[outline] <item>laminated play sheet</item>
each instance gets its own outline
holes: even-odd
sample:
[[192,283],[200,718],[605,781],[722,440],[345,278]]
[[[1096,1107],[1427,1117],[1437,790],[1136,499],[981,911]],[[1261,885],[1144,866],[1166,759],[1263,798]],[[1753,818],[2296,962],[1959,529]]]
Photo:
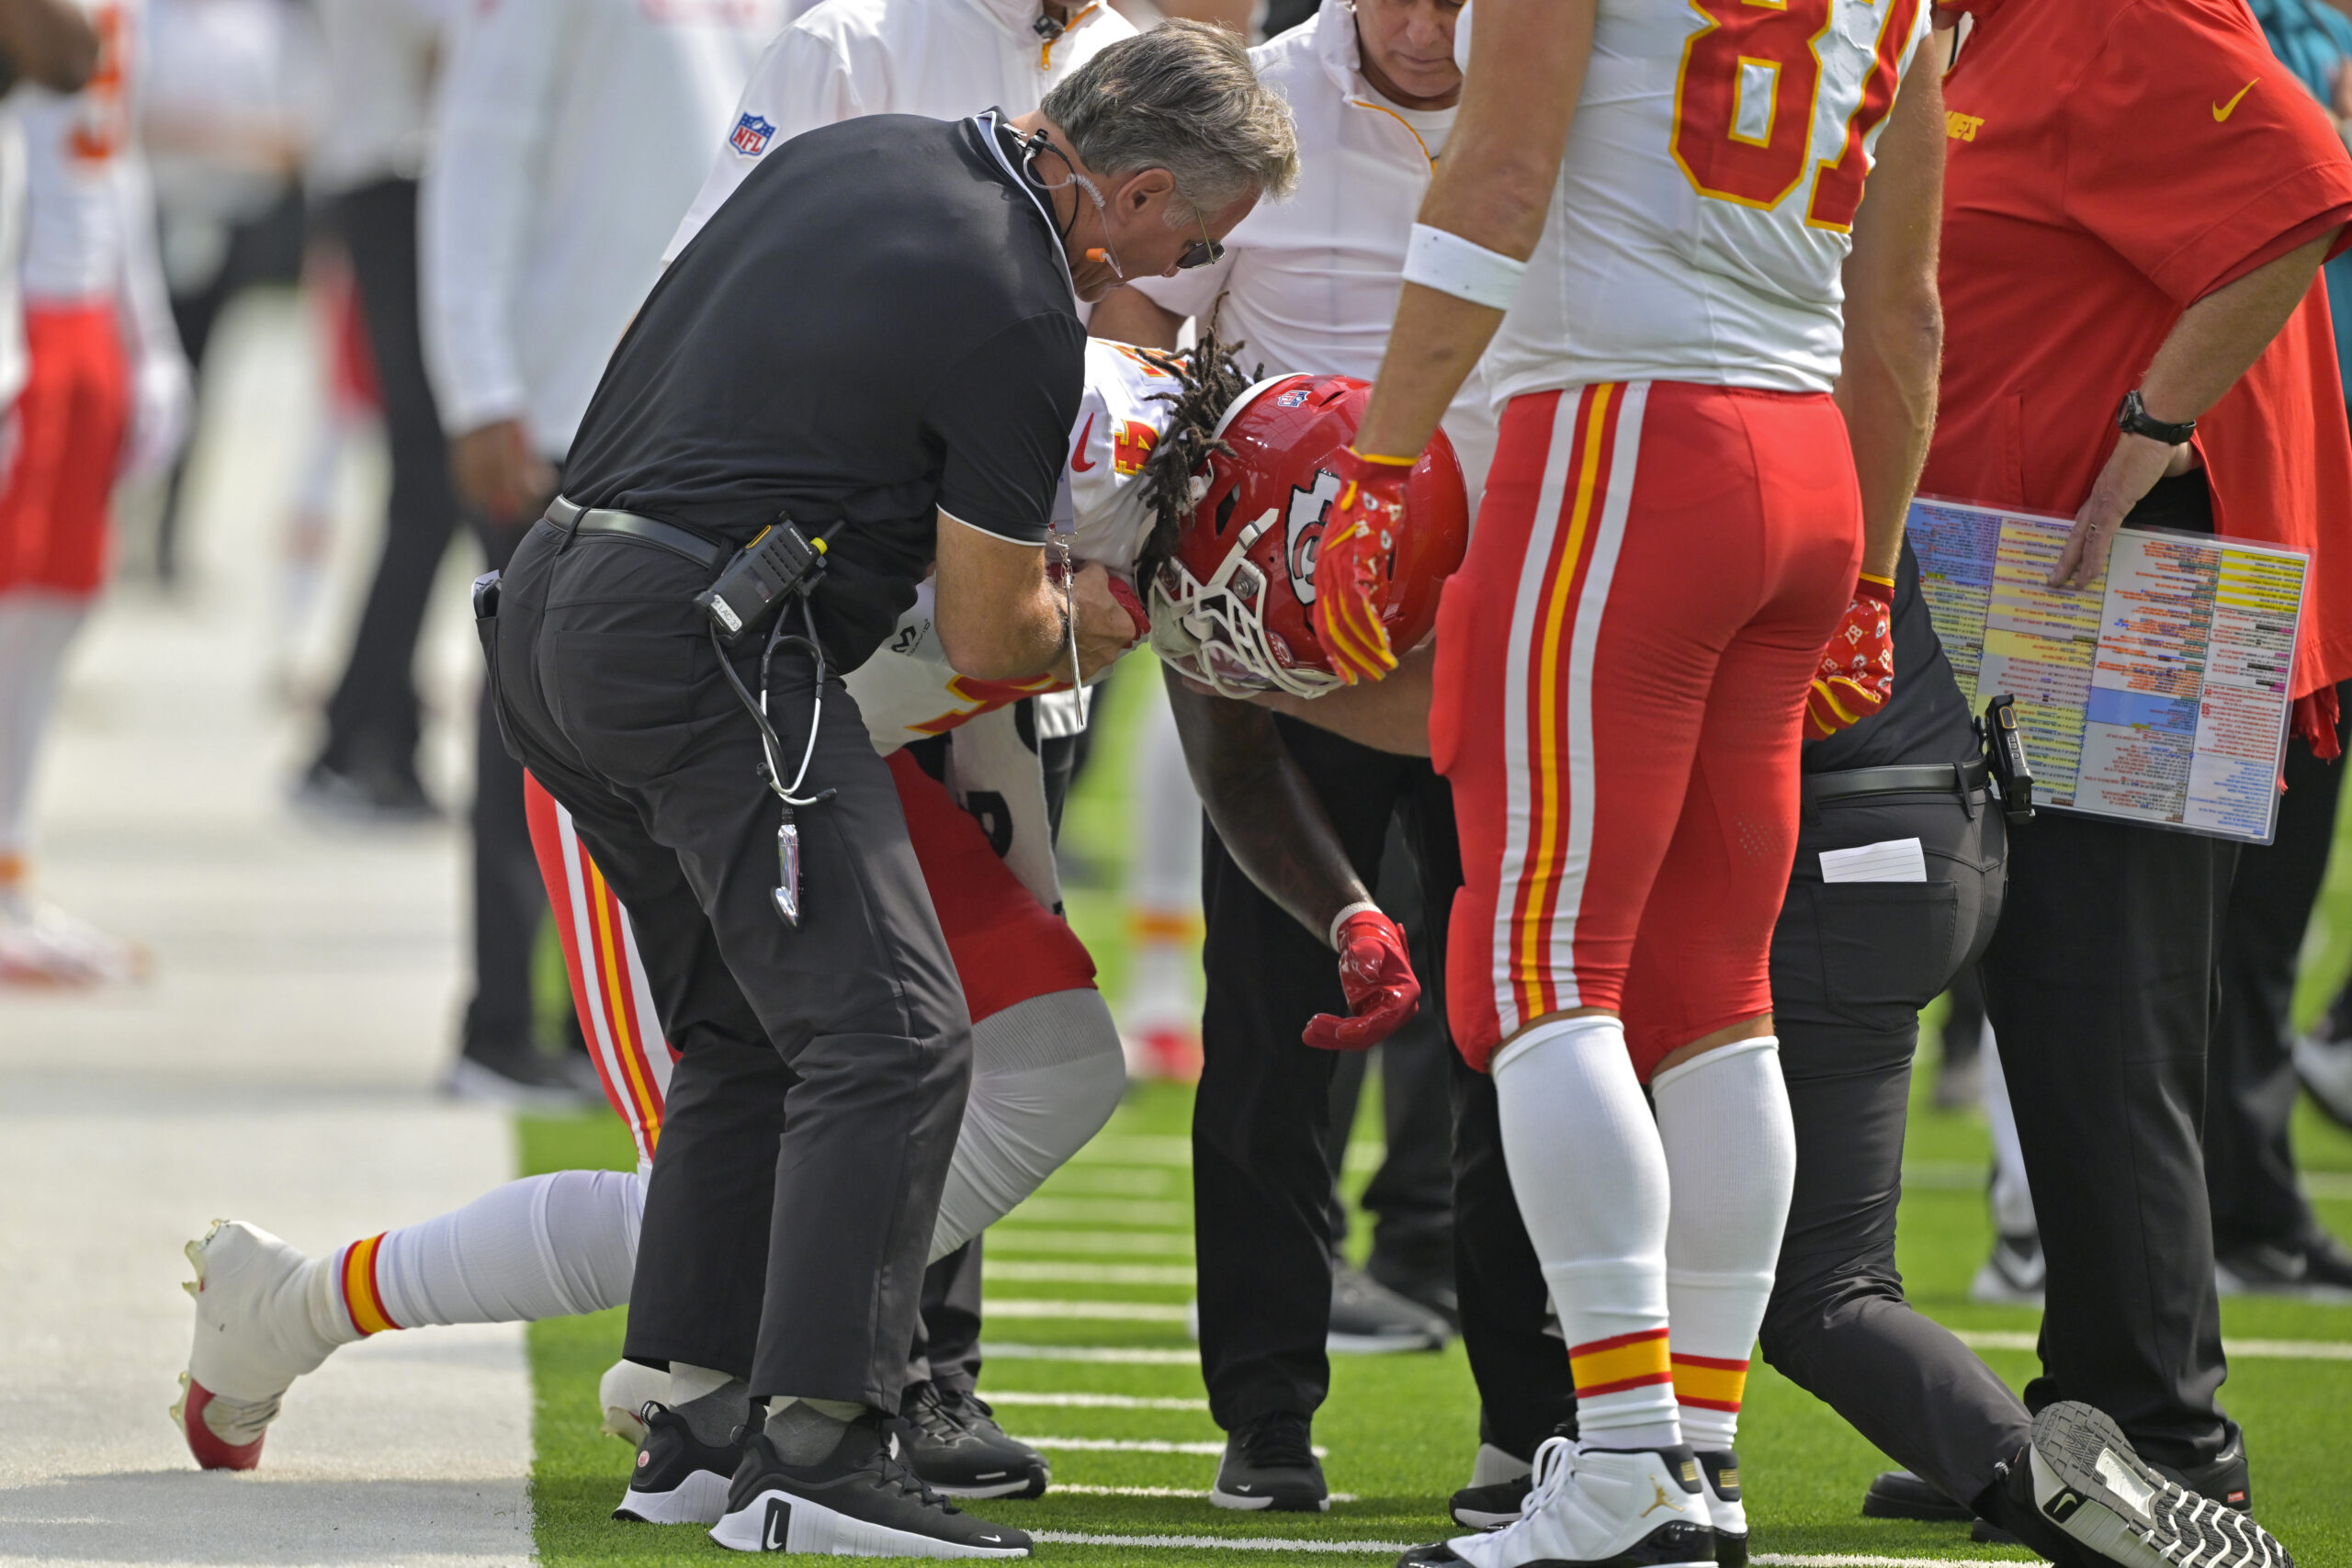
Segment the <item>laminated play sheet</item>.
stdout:
[[1907,526],[1932,620],[1973,713],[2000,693],[2013,694],[2041,806],[2264,844],[2272,839],[2290,707],[2290,682],[2307,558],[2302,552],[2232,538],[2128,526],[2118,533],[2105,577],[2086,590],[2053,590],[2044,583],[2072,527],[2071,519],[1922,497],[1912,505]]

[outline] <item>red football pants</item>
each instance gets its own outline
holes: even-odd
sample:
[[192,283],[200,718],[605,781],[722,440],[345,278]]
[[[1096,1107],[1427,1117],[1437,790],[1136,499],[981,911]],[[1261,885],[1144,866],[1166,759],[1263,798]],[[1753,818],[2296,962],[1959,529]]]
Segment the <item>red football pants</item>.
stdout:
[[0,499],[0,592],[32,589],[85,598],[95,593],[104,580],[108,545],[110,500],[131,412],[129,372],[110,303],[27,309],[24,321],[29,356],[28,381],[17,404],[18,450]]
[[1442,598],[1430,731],[1435,762],[1453,785],[1466,881],[1453,911],[1448,979],[1451,1024],[1464,1058],[1483,1070],[1499,1044],[1544,1014],[1583,1007],[1621,1012],[1636,1069],[1645,1081],[1662,1057],[1702,1035],[1771,1010],[1768,950],[1792,861],[1800,801],[1801,712],[1811,674],[1849,600],[1860,553],[1860,504],[1846,429],[1829,397],[1660,382],[1603,384],[1511,400],[1467,558]]
[[[889,759],[910,839],[976,1023],[1018,1003],[1055,992],[1092,987],[1095,970],[1090,954],[1061,917],[1046,908],[1003,863],[978,822],[903,750]],[[532,840],[552,904],[581,1026],[612,1107],[630,1128],[642,1159],[654,1156],[674,1051],[667,1044],[625,910],[573,830],[571,816],[526,771],[524,795]]]

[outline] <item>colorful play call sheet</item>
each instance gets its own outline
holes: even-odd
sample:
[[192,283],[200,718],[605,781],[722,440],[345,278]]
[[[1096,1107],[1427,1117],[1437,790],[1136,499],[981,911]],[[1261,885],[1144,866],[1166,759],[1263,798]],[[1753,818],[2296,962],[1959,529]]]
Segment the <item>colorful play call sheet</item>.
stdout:
[[2118,533],[2105,577],[2086,591],[2045,586],[2073,520],[1930,498],[1914,503],[1907,524],[1931,617],[1973,712],[2004,691],[2014,695],[2041,806],[2266,844],[2274,833],[2278,780],[2290,708],[2290,684],[2307,558],[2301,552],[2230,538],[2128,527]]

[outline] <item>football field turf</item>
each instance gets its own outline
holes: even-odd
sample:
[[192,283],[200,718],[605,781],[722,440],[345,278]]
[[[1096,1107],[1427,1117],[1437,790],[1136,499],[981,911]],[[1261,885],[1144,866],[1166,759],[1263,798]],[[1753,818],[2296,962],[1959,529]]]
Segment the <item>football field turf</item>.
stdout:
[[[1222,1437],[1209,1419],[1184,1323],[1193,1238],[1187,1160],[1188,1090],[1152,1085],[1133,1089],[1108,1129],[1025,1205],[988,1234],[985,1395],[1008,1430],[1036,1444],[1053,1462],[1054,1488],[1038,1502],[981,1502],[971,1511],[1040,1534],[1038,1559],[1077,1564],[1252,1565],[1387,1562],[1401,1545],[1446,1535],[1445,1497],[1465,1480],[1476,1444],[1476,1400],[1459,1344],[1440,1355],[1333,1358],[1333,1392],[1314,1429],[1337,1500],[1326,1516],[1229,1513],[1206,1503]],[[2222,1304],[2233,1360],[2223,1403],[2246,1427],[2259,1514],[2306,1565],[2352,1564],[2352,1308],[2240,1299]],[[1886,1462],[1834,1414],[1758,1362],[1739,1442],[1758,1562],[1884,1564],[1917,1560],[2024,1560],[1969,1542],[1964,1527],[1862,1519],[1862,1488]],[[608,1519],[629,1473],[630,1450],[599,1432],[595,1382],[620,1348],[622,1313],[533,1325],[537,1457],[532,1479],[538,1549],[545,1562],[654,1563],[720,1553],[699,1528],[623,1525]],[[1917,1074],[1901,1223],[1901,1266],[1917,1305],[1968,1336],[2013,1385],[2030,1374],[2033,1312],[1972,1305],[1966,1286],[1992,1240],[1983,1195],[1987,1145],[1981,1116],[1932,1111]],[[1072,919],[1101,959],[1114,997],[1122,945],[1109,884],[1125,855],[1121,773],[1139,670],[1123,677],[1099,758],[1072,805],[1068,835],[1099,886],[1072,886]],[[526,1171],[633,1163],[618,1122],[601,1117],[520,1123]],[[2352,1137],[2324,1122],[2306,1104],[2298,1111],[2297,1148],[2322,1216],[2340,1236],[2352,1232]],[[2309,1014],[2352,959],[2352,872],[2340,855],[2312,942],[2302,1010]],[[1379,1158],[1376,1145],[1351,1147],[1346,1180],[1359,1189]],[[1358,1130],[1375,1133],[1380,1120],[1367,1106]]]

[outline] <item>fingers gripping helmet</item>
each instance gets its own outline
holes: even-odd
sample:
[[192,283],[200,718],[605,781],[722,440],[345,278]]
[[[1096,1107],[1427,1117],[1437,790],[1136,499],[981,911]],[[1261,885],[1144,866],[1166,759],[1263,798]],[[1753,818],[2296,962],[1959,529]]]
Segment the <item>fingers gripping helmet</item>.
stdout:
[[[1372,389],[1367,382],[1349,377],[1294,375],[1259,383],[1234,401],[1217,429],[1229,452],[1214,453],[1194,473],[1197,502],[1151,585],[1150,612],[1154,649],[1183,673],[1231,697],[1276,689],[1312,698],[1340,685],[1316,636],[1311,617],[1321,536],[1342,484],[1329,460],[1353,438]],[[1451,444],[1441,430],[1408,479],[1405,532],[1396,542],[1384,620],[1393,647],[1401,651],[1417,645],[1433,627],[1442,580],[1460,566],[1469,523],[1464,479]]]

